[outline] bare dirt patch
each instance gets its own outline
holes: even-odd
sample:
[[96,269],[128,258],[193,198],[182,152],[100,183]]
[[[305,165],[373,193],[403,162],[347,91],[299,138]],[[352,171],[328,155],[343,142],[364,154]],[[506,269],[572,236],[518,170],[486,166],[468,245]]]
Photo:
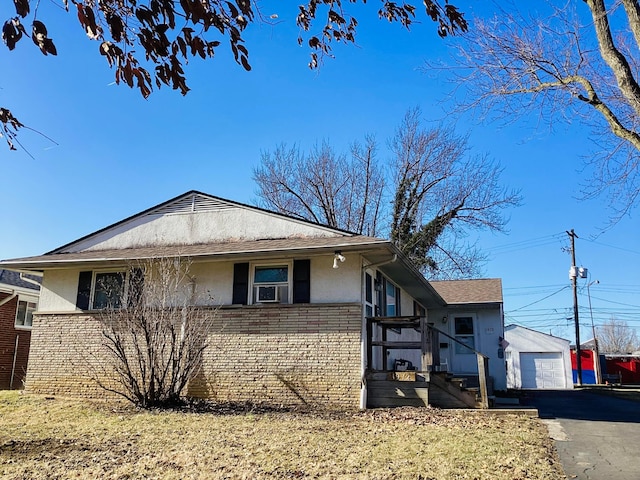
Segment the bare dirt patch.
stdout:
[[4,479],[65,479],[69,478],[148,479],[336,478],[357,479],[557,479],[564,477],[545,428],[538,420],[522,416],[407,408],[344,412],[322,412],[243,404],[192,404],[175,411],[140,411],[121,404],[94,403],[69,399],[53,399],[4,391],[0,396],[0,476]]

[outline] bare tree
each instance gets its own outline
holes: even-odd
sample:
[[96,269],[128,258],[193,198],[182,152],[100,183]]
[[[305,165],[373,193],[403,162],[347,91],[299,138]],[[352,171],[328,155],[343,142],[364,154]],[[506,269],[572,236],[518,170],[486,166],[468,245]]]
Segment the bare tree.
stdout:
[[295,146],[290,148],[283,145],[277,147],[273,153],[263,152],[261,165],[254,169],[254,179],[258,186],[258,195],[263,206],[291,216],[305,219],[337,228],[373,236],[377,235],[384,185],[384,178],[376,158],[376,145],[373,137],[366,137],[364,145],[356,142],[351,146],[351,155],[337,154],[327,142],[315,146],[309,154],[305,155]]
[[182,258],[161,258],[140,262],[131,266],[126,273],[105,276],[95,290],[101,295],[96,301],[105,306],[100,314],[104,347],[108,353],[107,363],[99,362],[100,368],[94,376],[99,385],[106,390],[119,395],[144,408],[170,406],[179,403],[184,390],[201,368],[203,353],[207,347],[208,329],[215,310],[200,306],[195,281],[189,274],[190,260]]
[[609,353],[631,353],[637,350],[640,346],[637,335],[636,330],[628,326],[627,322],[611,317],[607,322],[606,320],[602,326],[598,328],[598,344],[600,352]]
[[[284,213],[362,234],[375,235],[388,235],[395,244],[432,278],[456,278],[477,276],[484,256],[466,240],[469,231],[475,229],[504,230],[506,223],[503,209],[520,204],[519,193],[500,187],[501,168],[486,157],[470,156],[466,137],[456,135],[452,128],[437,127],[429,130],[422,128],[420,109],[414,109],[407,113],[396,133],[389,142],[392,155],[385,169],[378,165],[373,158],[377,148],[373,139],[368,137],[364,146],[354,144],[350,161],[343,155],[337,155],[326,142],[305,156],[296,149],[279,148],[272,154],[264,153],[261,166],[254,170],[254,179],[258,185],[258,194],[263,205]],[[383,198],[391,198],[392,202],[384,202]]]
[[[640,87],[638,83],[640,36],[640,2],[636,0],[607,1],[603,0],[566,1],[560,8],[548,1],[549,15],[540,18],[539,13],[527,16],[517,11],[501,12],[489,21],[477,20],[465,36],[465,42],[458,45],[454,57],[457,89],[468,89],[462,100],[463,108],[478,108],[484,113],[507,121],[534,116],[545,122],[565,121],[569,123],[580,122],[592,131],[595,153],[584,161],[592,177],[583,187],[583,197],[588,198],[603,195],[608,196],[612,210],[612,221],[618,220],[638,204],[640,192],[639,156],[640,152]],[[546,5],[535,4],[538,11]]]
[[393,170],[395,191],[391,225],[391,238],[402,251],[433,277],[443,278],[475,275],[483,257],[476,248],[461,241],[472,229],[486,229],[494,231],[505,231],[506,219],[503,214],[505,208],[519,205],[520,197],[516,191],[510,191],[500,186],[501,168],[485,156],[469,156],[468,137],[457,135],[451,127],[423,128],[421,124],[421,112],[418,108],[408,111],[390,143],[394,158]]

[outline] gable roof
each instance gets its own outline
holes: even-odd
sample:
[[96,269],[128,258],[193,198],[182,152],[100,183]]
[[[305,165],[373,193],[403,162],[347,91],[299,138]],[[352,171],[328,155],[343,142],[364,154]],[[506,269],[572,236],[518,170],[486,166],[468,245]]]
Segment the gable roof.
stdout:
[[104,262],[126,265],[129,261],[178,256],[191,257],[195,262],[200,258],[224,260],[250,255],[255,258],[286,254],[331,255],[338,250],[343,253],[356,252],[362,255],[425,306],[443,306],[445,302],[413,264],[388,240],[365,236],[208,195],[193,190],[41,255],[0,261],[0,265],[16,270],[41,271],[52,268],[73,267],[88,268],[104,266]]
[[448,305],[457,305],[503,303],[502,288],[502,284],[501,279],[474,279],[470,280],[457,280],[435,281],[430,282],[433,287]]
[[536,330],[521,325],[511,324],[506,326],[504,330],[506,336],[507,332],[518,331],[525,331],[531,334],[540,336],[544,337],[548,337],[551,339],[560,340],[569,344],[571,340],[564,339],[564,338],[549,334]]
[[568,362],[569,352],[571,342],[566,339],[548,334],[519,325],[511,324],[504,328],[504,338],[507,343],[504,347],[506,351],[515,352],[534,352],[538,353],[545,352],[563,352],[566,356],[565,361]]
[[[57,248],[46,254],[73,253],[91,248],[98,249],[110,249],[100,247],[100,243],[110,236],[115,236],[163,216],[172,216],[182,214],[205,214],[216,213],[220,214],[234,210],[248,212],[255,214],[265,215],[304,227],[309,231],[313,231],[315,236],[351,236],[357,234],[299,218],[289,216],[257,207],[203,193],[196,190],[192,190],[110,225]],[[194,243],[209,243],[201,238]],[[159,237],[155,235],[157,242]]]

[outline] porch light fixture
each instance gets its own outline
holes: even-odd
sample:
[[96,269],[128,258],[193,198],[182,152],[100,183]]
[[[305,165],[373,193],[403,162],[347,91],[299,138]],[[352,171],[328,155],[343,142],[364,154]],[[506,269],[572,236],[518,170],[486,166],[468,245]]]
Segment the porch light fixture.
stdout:
[[334,255],[333,268],[335,269],[339,268],[339,266],[338,261],[342,263],[343,262],[347,259],[342,255],[340,251],[335,251]]
[[442,321],[443,324],[446,324],[448,320],[448,317],[447,316],[443,316]]

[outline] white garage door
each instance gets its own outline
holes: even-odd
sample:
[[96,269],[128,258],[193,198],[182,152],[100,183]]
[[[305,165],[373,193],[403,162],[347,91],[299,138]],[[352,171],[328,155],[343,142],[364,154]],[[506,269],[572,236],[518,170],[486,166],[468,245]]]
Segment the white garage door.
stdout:
[[522,388],[541,389],[562,389],[567,388],[565,370],[561,352],[549,352],[527,353],[520,352],[520,359]]

